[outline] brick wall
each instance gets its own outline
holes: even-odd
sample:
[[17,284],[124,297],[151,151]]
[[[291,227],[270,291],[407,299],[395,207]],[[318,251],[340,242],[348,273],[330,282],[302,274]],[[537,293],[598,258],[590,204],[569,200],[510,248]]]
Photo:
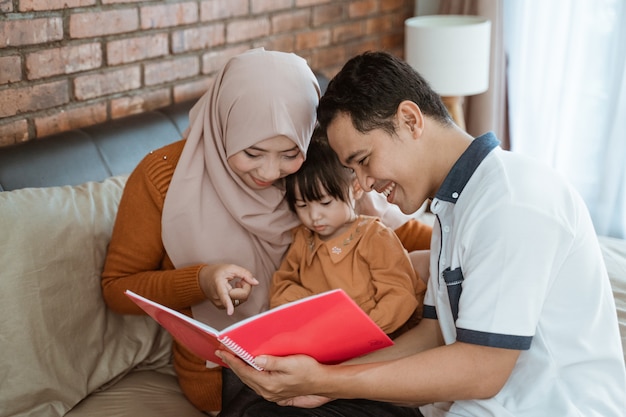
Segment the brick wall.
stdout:
[[228,57],[253,47],[295,52],[304,57],[313,69],[331,78],[349,57],[366,50],[383,49],[402,57],[405,19],[413,14],[415,0],[176,0],[154,1],[130,0],[0,0],[0,147],[106,121],[198,97],[207,89],[212,77]]

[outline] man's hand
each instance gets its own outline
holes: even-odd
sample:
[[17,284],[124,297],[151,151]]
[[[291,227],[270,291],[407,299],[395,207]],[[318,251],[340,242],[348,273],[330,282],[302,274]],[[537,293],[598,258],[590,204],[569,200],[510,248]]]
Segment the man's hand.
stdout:
[[304,355],[295,355],[287,357],[262,356],[256,357],[255,362],[265,370],[258,371],[251,367],[231,353],[224,351],[217,351],[217,355],[238,375],[241,380],[259,394],[268,400],[283,405],[291,405],[301,407],[314,408],[329,401],[331,399],[314,395],[314,381],[321,380],[320,375],[324,367],[312,358]]

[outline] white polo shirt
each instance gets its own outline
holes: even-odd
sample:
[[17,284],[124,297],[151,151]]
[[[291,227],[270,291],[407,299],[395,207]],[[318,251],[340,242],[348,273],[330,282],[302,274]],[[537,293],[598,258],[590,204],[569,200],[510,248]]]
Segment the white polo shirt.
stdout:
[[474,140],[452,169],[431,204],[431,210],[436,216],[431,249],[431,275],[426,295],[424,317],[438,319],[447,345],[458,341],[488,346],[521,350],[519,359],[508,381],[499,393],[491,399],[434,404],[420,408],[425,416],[511,416],[562,417],[569,416],[626,416],[626,375],[613,296],[593,226],[584,203],[576,191],[553,170],[519,154],[503,151],[494,135],[489,133]]

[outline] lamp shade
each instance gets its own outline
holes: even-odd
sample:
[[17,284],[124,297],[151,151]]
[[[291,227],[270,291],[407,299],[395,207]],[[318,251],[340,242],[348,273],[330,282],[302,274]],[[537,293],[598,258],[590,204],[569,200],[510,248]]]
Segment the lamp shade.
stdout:
[[455,15],[430,15],[410,18],[405,21],[405,60],[424,77],[435,91],[442,96],[466,96],[486,92],[489,86],[489,66],[491,23],[488,19],[477,16]]

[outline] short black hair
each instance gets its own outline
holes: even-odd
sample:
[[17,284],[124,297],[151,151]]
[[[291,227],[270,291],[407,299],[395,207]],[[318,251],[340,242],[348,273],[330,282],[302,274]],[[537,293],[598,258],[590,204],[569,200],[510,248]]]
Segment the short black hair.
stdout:
[[301,198],[305,201],[320,201],[326,195],[347,203],[350,201],[350,191],[354,178],[352,171],[342,165],[338,157],[329,144],[326,137],[317,126],[312,136],[305,161],[299,170],[285,178],[285,187],[286,199],[291,210],[296,212],[296,189],[300,194]]
[[406,99],[418,104],[422,113],[446,124],[452,123],[449,114],[439,95],[431,88],[426,80],[406,62],[386,52],[373,52],[369,51],[350,59],[329,83],[317,109],[318,122],[324,132],[338,114],[343,113],[349,115],[356,130],[364,134],[378,127],[391,134],[395,133],[396,127],[392,118],[397,111],[399,104]]

